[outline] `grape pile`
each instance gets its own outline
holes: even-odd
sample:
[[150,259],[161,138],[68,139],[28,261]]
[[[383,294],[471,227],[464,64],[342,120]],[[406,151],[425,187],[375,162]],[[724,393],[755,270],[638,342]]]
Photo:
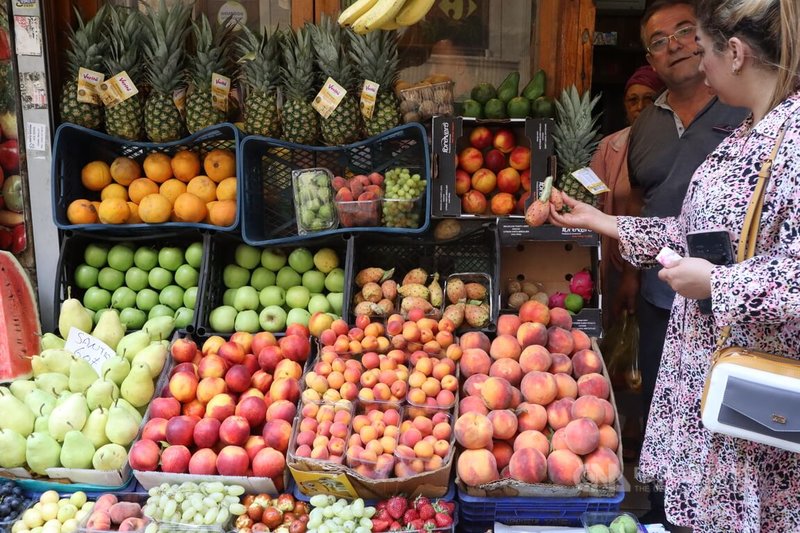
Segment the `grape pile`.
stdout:
[[24,509],[29,505],[24,497],[22,488],[9,481],[0,483],[0,523],[7,522],[14,519],[21,514]]
[[219,482],[206,482],[198,483],[187,482],[180,485],[171,485],[164,483],[149,490],[149,496],[143,513],[159,523],[148,526],[147,533],[151,533],[151,526],[156,526],[152,531],[166,532],[183,530],[181,525],[225,526],[233,516],[243,515],[245,508],[239,501],[239,497],[245,492],[242,486],[226,486]]
[[387,171],[385,175],[385,193],[383,207],[382,224],[387,227],[410,228],[417,228],[420,224],[421,205],[427,182],[417,173],[412,175],[409,169],[399,167]]
[[359,533],[370,533],[372,529],[371,517],[375,515],[376,508],[365,506],[364,500],[359,498],[350,503],[344,499],[337,500],[334,496],[321,494],[311,497],[310,504],[314,507],[310,513],[307,528],[307,533],[331,533],[336,532]]

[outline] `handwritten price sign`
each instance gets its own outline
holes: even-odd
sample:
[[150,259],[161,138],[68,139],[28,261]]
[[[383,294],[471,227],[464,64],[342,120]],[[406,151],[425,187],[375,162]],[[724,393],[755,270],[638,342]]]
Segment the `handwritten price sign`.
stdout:
[[103,363],[115,355],[115,351],[103,342],[95,337],[76,328],[71,327],[65,345],[65,350],[69,351],[90,363],[93,368],[100,374]]

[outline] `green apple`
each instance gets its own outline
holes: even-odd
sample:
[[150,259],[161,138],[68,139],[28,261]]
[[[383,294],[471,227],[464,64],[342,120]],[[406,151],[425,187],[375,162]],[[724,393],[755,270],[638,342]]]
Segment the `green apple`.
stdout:
[[170,307],[171,309],[176,310],[183,305],[184,290],[177,285],[168,285],[161,290],[159,296],[159,302]]
[[198,288],[196,287],[188,287],[184,293],[183,301],[183,305],[188,308],[194,310],[196,305],[197,294]]
[[228,264],[223,271],[223,282],[225,287],[230,288],[238,288],[247,284],[250,278],[250,271],[235,264]]
[[161,316],[168,316],[173,317],[175,312],[173,309],[166,305],[162,304],[157,304],[149,311],[148,315],[148,319],[150,319]]
[[234,325],[236,317],[238,313],[236,309],[231,306],[226,306],[224,305],[213,309],[209,315],[209,324],[214,332],[223,333],[232,333],[234,330]]
[[268,286],[275,285],[276,280],[276,276],[274,272],[263,267],[264,266],[258,266],[252,273],[249,284],[258,291],[259,291]]
[[194,315],[194,311],[186,307],[179,307],[176,311],[174,316],[175,320],[175,327],[181,329],[185,329],[192,322]]
[[99,271],[98,269],[87,264],[80,264],[75,271],[74,278],[76,286],[82,289],[87,289],[97,284]]
[[173,273],[166,269],[161,267],[155,267],[148,273],[148,282],[151,287],[156,290],[160,290],[173,283]]
[[148,277],[148,273],[139,267],[133,266],[125,272],[125,284],[134,291],[138,291],[148,287],[149,282]]
[[324,312],[326,313],[332,310],[331,304],[325,296],[320,294],[314,294],[310,299],[308,303],[307,308],[310,313],[320,312]]
[[177,284],[183,288],[186,289],[197,285],[199,275],[197,270],[189,264],[182,264],[176,271],[174,277]]
[[243,310],[238,313],[235,319],[234,328],[236,331],[240,331],[252,333],[256,333],[260,330],[259,317],[258,313],[254,310]]
[[120,244],[114,246],[109,250],[107,258],[108,265],[113,268],[122,272],[128,271],[127,270],[134,265],[134,252],[127,246]]
[[174,273],[184,262],[184,253],[182,249],[175,247],[165,247],[158,251],[158,260],[159,266],[168,270]]
[[86,247],[84,254],[84,262],[88,265],[99,269],[106,265],[108,250],[105,246],[92,243]]
[[238,289],[234,288],[226,289],[223,294],[223,298],[222,299],[223,305],[233,306],[233,302]]
[[340,316],[342,315],[343,299],[343,293],[339,292],[331,292],[326,295],[326,297],[329,302],[331,306],[331,312],[332,312]]
[[328,273],[339,265],[339,259],[337,254],[332,248],[322,248],[313,255],[313,262],[316,268],[324,274]]
[[259,299],[261,306],[265,307],[272,306],[284,306],[286,291],[282,287],[276,286],[268,286],[261,290],[259,294]]
[[108,308],[111,302],[111,294],[108,290],[98,287],[90,287],[83,296],[83,305],[87,308],[93,311]]
[[288,258],[288,264],[297,272],[302,274],[314,267],[313,256],[307,248],[301,247],[302,248],[297,248],[291,252]]
[[136,307],[146,312],[150,311],[153,307],[159,303],[159,294],[155,291],[149,288],[145,288],[138,292],[136,298]]
[[137,293],[128,287],[123,285],[114,291],[111,297],[111,307],[121,311],[121,310],[135,306]]
[[278,271],[276,279],[276,284],[286,290],[292,287],[301,285],[302,281],[301,275],[289,266],[284,266]]
[[258,249],[246,244],[241,244],[237,246],[234,255],[236,264],[246,269],[251,270],[260,264],[261,253]]
[[196,269],[200,268],[202,262],[203,252],[203,246],[202,242],[195,242],[190,245],[186,250],[184,255],[186,263]]
[[237,309],[237,311],[252,310],[258,309],[259,305],[259,294],[257,290],[250,286],[243,286],[236,290],[236,294],[233,299],[233,307]]
[[305,309],[297,308],[292,308],[288,313],[286,321],[287,326],[293,324],[298,323],[307,326],[310,319],[311,314]]
[[102,288],[112,292],[124,284],[124,273],[110,267],[103,267],[98,274],[98,285]]
[[330,292],[343,292],[344,288],[344,270],[340,268],[335,268],[326,275],[324,286]]
[[277,248],[264,248],[261,253],[261,262],[262,266],[274,272],[276,272],[282,268],[286,263],[287,259],[284,250]]
[[312,293],[322,293],[326,277],[323,273],[317,270],[309,270],[302,274],[302,285],[308,289]]
[[286,311],[281,307],[275,305],[271,305],[264,308],[259,315],[259,325],[261,326],[262,330],[273,333],[279,332],[284,330],[286,325],[287,315]]
[[309,303],[310,297],[310,291],[305,287],[301,285],[289,288],[286,292],[286,303],[290,308],[295,309],[300,308],[305,309]]
[[120,312],[120,321],[126,326],[127,330],[141,329],[147,319],[147,316],[144,311],[131,307],[124,309]]
[[142,246],[138,248],[134,254],[134,264],[141,269],[148,272],[158,264],[158,254],[154,249]]

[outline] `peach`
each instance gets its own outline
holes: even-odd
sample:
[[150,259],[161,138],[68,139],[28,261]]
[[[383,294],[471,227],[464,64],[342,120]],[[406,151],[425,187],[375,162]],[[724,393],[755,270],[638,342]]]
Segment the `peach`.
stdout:
[[595,450],[599,443],[599,430],[597,424],[592,420],[588,418],[581,418],[571,421],[565,428],[565,441],[569,450],[578,455],[585,455]]
[[572,316],[570,314],[566,309],[558,307],[550,308],[550,326],[556,326],[562,328],[566,330],[571,330],[573,322]]
[[490,129],[484,126],[478,126],[471,131],[469,135],[470,144],[477,149],[482,150],[492,145],[493,135]]
[[500,334],[492,341],[489,352],[492,359],[496,360],[504,358],[509,358],[515,360],[519,359],[521,351],[521,347],[515,336],[508,334]]
[[189,474],[198,475],[207,475],[214,476],[217,472],[216,468],[217,454],[212,449],[206,448],[201,448],[192,455],[188,465],[188,470]]
[[494,410],[488,414],[488,419],[492,422],[493,428],[493,439],[510,439],[514,437],[517,431],[518,423],[517,417],[513,411],[506,409]]
[[547,471],[547,463],[546,456],[536,449],[532,448],[523,448],[515,451],[508,464],[510,477],[516,480],[527,483],[540,483],[546,479]]
[[165,433],[166,441],[172,445],[177,445],[190,446],[193,442],[193,433],[195,426],[200,419],[193,416],[182,415],[173,418],[168,421]]
[[514,450],[517,451],[521,449],[530,448],[536,449],[546,456],[550,448],[550,444],[547,437],[542,432],[534,430],[527,430],[518,434],[514,440],[513,445]]
[[467,378],[475,374],[488,374],[491,366],[492,361],[487,352],[480,348],[468,348],[463,351],[460,362],[461,376]]
[[572,353],[573,349],[573,343],[572,336],[569,330],[564,329],[557,326],[552,326],[548,328],[548,339],[546,347],[550,352],[554,352],[568,354]]
[[221,423],[219,430],[220,441],[227,445],[241,446],[245,444],[250,435],[250,426],[248,422],[244,417],[235,415],[227,418]]
[[476,348],[488,352],[491,346],[491,342],[487,335],[482,332],[473,331],[463,334],[460,338],[459,343],[462,349],[465,350],[472,348]]
[[163,472],[178,473],[187,473],[192,454],[186,446],[182,445],[173,445],[164,449],[161,455],[161,469]]
[[185,372],[180,372],[175,374],[170,378],[168,386],[169,391],[174,398],[183,403],[188,402],[196,398],[196,392],[198,385],[198,378],[192,374]]
[[584,459],[584,467],[586,479],[591,483],[596,484],[609,484],[614,482],[620,477],[621,473],[620,463],[616,454],[608,448],[601,447],[588,455]]
[[193,427],[193,441],[196,446],[200,448],[212,448],[219,441],[219,429],[221,425],[221,422],[215,418],[203,418]]
[[166,429],[168,422],[165,418],[151,418],[144,426],[141,438],[157,442],[166,440]]
[[493,427],[492,423],[487,416],[473,412],[461,415],[457,420],[454,427],[454,431],[457,440],[464,448],[471,449],[478,449],[485,448],[492,442]]
[[591,340],[586,333],[576,328],[572,328],[571,333],[573,337],[573,350],[577,351],[591,348]]
[[[276,366],[273,375],[274,379],[289,378],[293,378],[299,380],[302,376],[303,370],[301,366],[298,362],[287,359],[283,359]],[[226,375],[226,381],[227,379],[227,373]]]
[[251,427],[257,427],[263,424],[266,420],[267,406],[263,399],[254,396],[250,396],[240,401],[235,410],[235,414],[243,417],[247,420]]
[[531,403],[523,402],[516,409],[518,421],[518,429],[522,431],[531,430],[542,431],[547,424],[548,420],[547,412],[545,407],[541,405]]
[[562,398],[548,405],[546,409],[548,417],[548,422],[551,428],[555,430],[566,427],[573,418],[572,411],[574,400],[571,398]]
[[563,373],[571,375],[573,370],[573,366],[572,361],[569,356],[561,353],[552,353],[551,356],[552,363],[548,371],[554,374]]
[[459,405],[459,412],[462,414],[473,412],[485,415],[489,413],[483,401],[479,396],[468,396],[460,400]]
[[509,314],[498,316],[497,327],[497,335],[509,335],[516,336],[517,331],[521,324],[519,317],[517,315]]
[[539,345],[544,346],[547,341],[547,329],[544,324],[537,322],[522,322],[516,332],[516,337],[522,348],[533,345]]
[[151,440],[142,439],[138,441],[131,447],[129,455],[129,461],[133,469],[144,471],[155,471],[158,467],[160,455],[160,448],[159,444]]
[[[226,476],[242,476],[246,474],[250,461],[246,451],[242,448],[237,446],[227,446],[221,449],[217,457],[216,467],[219,474]],[[262,450],[258,453],[262,453],[265,450]]]
[[483,214],[487,208],[487,201],[485,195],[481,192],[475,189],[471,189],[465,193],[462,198],[462,211],[467,214]]
[[542,405],[548,405],[556,398],[558,390],[554,376],[546,372],[533,371],[526,374],[521,383],[521,392],[526,402]]
[[492,452],[487,449],[477,449],[473,450],[465,450],[460,453],[457,463],[457,474],[459,479],[468,486],[479,486],[500,479],[496,460]]
[[481,151],[474,147],[467,147],[458,154],[458,167],[471,174],[475,172],[483,166],[483,155]]
[[456,194],[460,196],[465,194],[471,187],[471,177],[469,173],[464,170],[460,168],[456,170],[455,177],[455,188]]
[[594,373],[591,373],[580,376],[577,382],[577,392],[578,396],[594,396],[603,399],[608,399],[610,392],[610,385],[607,379],[602,374]]
[[250,349],[252,353],[257,355],[260,353],[261,349],[267,346],[272,346],[277,345],[277,340],[273,334],[269,332],[260,332],[253,335]]
[[511,193],[505,192],[498,192],[491,197],[490,204],[490,209],[493,214],[502,216],[505,215],[509,215],[513,213],[515,209],[515,198]]
[[472,174],[472,185],[473,189],[487,195],[493,192],[497,184],[497,178],[496,174],[487,168],[480,168]]
[[484,163],[485,167],[491,170],[496,173],[507,167],[506,156],[500,151],[496,149],[490,149],[486,154],[484,158]]
[[506,379],[508,382],[514,386],[519,386],[523,376],[523,371],[520,365],[516,360],[504,358],[494,361],[490,367],[489,376],[494,377],[498,377]]
[[227,385],[225,379],[217,377],[205,377],[198,383],[196,391],[196,398],[204,403],[208,403],[215,395],[227,392]]
[[174,398],[153,398],[150,408],[151,412],[150,414],[151,418],[163,418],[167,420],[175,416],[180,416],[181,404]]
[[603,365],[602,358],[594,351],[587,349],[578,351],[572,356],[573,372],[577,379],[586,374],[597,373],[602,373]]
[[509,408],[515,409],[521,404],[523,399],[522,394],[519,388],[512,386],[511,390],[512,392],[512,397]]
[[615,409],[614,408],[609,401],[603,399],[599,399],[600,404],[603,406],[605,414],[603,423],[609,425],[613,423],[616,417]]
[[554,432],[551,438],[551,450],[556,450],[561,449],[568,450],[565,438],[565,429],[561,428]]
[[525,373],[536,371],[543,372],[548,371],[552,363],[551,355],[546,348],[540,345],[530,345],[525,347],[520,356],[519,361],[521,369]]
[[583,475],[584,466],[581,458],[569,450],[560,449],[551,452],[547,459],[548,477],[552,483],[560,485],[570,486],[574,486],[579,484]]
[[[498,190],[502,193],[514,195],[519,189],[521,184],[520,175],[517,169],[510,167],[506,167],[497,173],[497,184]],[[514,201],[513,196],[511,197],[512,209]]]
[[491,451],[495,458],[498,468],[501,469],[505,468],[508,464],[514,452],[514,450],[511,444],[504,440],[494,440],[492,449]]
[[285,457],[280,451],[267,447],[257,453],[252,462],[252,467],[254,476],[259,477],[266,477],[273,478],[282,474],[285,467]]
[[512,399],[512,386],[508,381],[502,378],[494,377],[489,377],[482,385],[480,391],[480,395],[489,410],[500,409],[505,409],[510,406]]
[[616,452],[619,446],[619,437],[615,429],[611,426],[607,424],[604,424],[599,427],[600,438],[599,439],[599,447],[604,447]]
[[245,443],[244,448],[248,455],[251,461],[257,452],[266,447],[266,444],[263,437],[260,435],[251,435]]
[[550,311],[547,306],[535,300],[530,300],[522,304],[519,310],[519,317],[522,322],[536,322],[547,326],[550,321]]
[[265,424],[263,430],[263,437],[266,445],[282,452],[286,452],[291,437],[292,425],[288,422],[281,419],[277,419]]
[[579,394],[580,386],[569,374],[563,373],[556,373],[554,376],[558,390],[557,399],[566,398],[577,398]]
[[474,374],[468,377],[464,383],[463,388],[467,395],[472,396],[476,396],[480,395],[480,391],[484,382],[490,377],[486,374],[481,373],[479,374]]
[[512,168],[522,171],[530,168],[531,152],[529,148],[521,146],[516,146],[511,152],[509,156],[509,163]]
[[296,413],[296,408],[295,404],[287,400],[278,400],[269,405],[267,409],[266,418],[267,422],[277,419],[282,419],[292,423],[293,420]]
[[526,191],[530,191],[531,187],[531,180],[530,169],[525,169],[520,172],[521,187]]
[[298,380],[291,378],[282,378],[273,381],[270,387],[269,396],[272,401],[285,400],[295,402],[299,399],[300,393],[300,389]]
[[505,154],[510,153],[516,146],[516,136],[512,130],[505,128],[501,128],[496,131],[493,141],[493,146]]

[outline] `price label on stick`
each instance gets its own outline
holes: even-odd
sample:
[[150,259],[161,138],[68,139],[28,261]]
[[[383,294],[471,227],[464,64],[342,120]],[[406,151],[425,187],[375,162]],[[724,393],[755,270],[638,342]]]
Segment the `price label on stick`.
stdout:
[[99,339],[74,327],[71,327],[65,343],[64,349],[89,362],[100,376],[103,363],[115,355],[115,351]]

